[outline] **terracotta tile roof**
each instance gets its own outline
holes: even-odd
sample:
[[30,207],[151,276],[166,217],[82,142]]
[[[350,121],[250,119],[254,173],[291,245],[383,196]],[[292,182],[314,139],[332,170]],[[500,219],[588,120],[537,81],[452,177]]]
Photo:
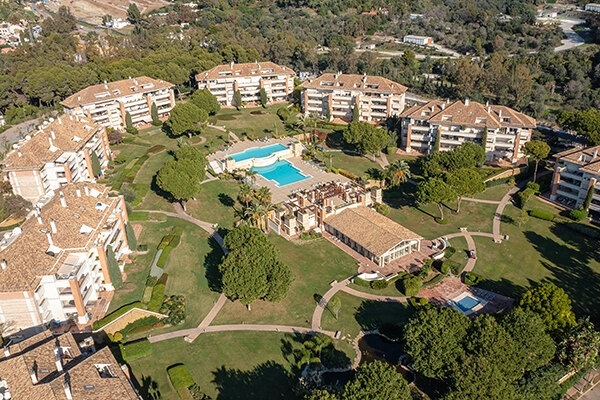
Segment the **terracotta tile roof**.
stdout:
[[[21,233],[13,240],[9,237],[0,241],[0,260],[6,261],[6,269],[0,269],[0,292],[7,292],[33,290],[43,275],[57,273],[62,266],[69,270],[69,254],[87,252],[94,244],[98,235],[105,225],[118,201],[119,197],[108,197],[109,188],[103,185],[87,183],[78,183],[64,186],[54,192],[54,196],[39,211],[42,225],[34,215],[27,219],[20,227]],[[50,247],[48,232],[52,238],[54,255],[47,254]],[[67,207],[63,207],[60,200],[60,190],[62,190]],[[56,233],[52,233],[52,219],[56,227]],[[90,195],[85,195],[85,186],[89,191]],[[78,198],[78,191],[82,196]]]
[[407,88],[400,84],[379,76],[373,76],[350,74],[338,74],[326,73],[314,79],[309,80],[303,83],[302,87],[307,88],[349,90],[355,90],[367,92],[389,93],[396,94],[401,94],[406,92]]
[[326,218],[325,222],[368,250],[375,255],[380,256],[404,240],[421,239],[420,235],[413,232],[392,220],[380,214],[371,208],[363,206],[359,206],[354,208],[348,208],[337,214]]
[[[117,362],[108,348],[106,347],[87,357],[80,350],[73,336],[69,333],[55,337],[47,330],[22,342],[8,346],[11,354],[0,361],[0,379],[6,381],[6,385],[13,399],[44,400],[66,400],[65,386],[67,380],[73,400],[101,400],[124,399],[139,399]],[[60,348],[62,371],[57,370],[56,355],[57,346]],[[109,373],[102,375],[96,366],[108,366]],[[31,375],[34,370],[37,383],[33,383]]]
[[36,169],[42,167],[44,163],[56,161],[64,152],[77,151],[83,148],[93,135],[104,128],[84,118],[76,118],[72,116],[63,115],[45,126],[43,124],[38,132],[29,139],[25,139],[17,144],[18,149],[11,150],[2,162],[5,170],[22,169]]
[[451,103],[437,100],[433,100],[423,105],[418,105],[404,111],[400,116],[404,118],[411,118],[425,120],[431,123],[477,126],[493,128],[509,127],[536,128],[536,121],[535,119],[508,107],[495,105],[487,106],[477,102],[469,101],[465,102],[457,101]]
[[134,94],[151,92],[159,89],[172,88],[174,84],[161,80],[155,79],[145,76],[133,78],[102,84],[90,86],[68,97],[60,103],[67,108],[71,108],[99,102],[103,102]]
[[[200,73],[196,75],[196,80],[198,81],[219,79],[220,78],[225,78],[251,76],[260,76],[278,74],[296,74],[293,70],[285,66],[279,65],[272,62],[255,62],[253,63],[245,63],[237,64],[233,63],[216,66],[209,70]],[[230,75],[222,75],[226,73],[230,73]]]
[[580,165],[580,170],[591,173],[591,174],[600,175],[600,146],[594,146],[596,147],[580,148],[576,148],[567,150],[556,154],[555,157],[558,161],[568,161],[568,162]]

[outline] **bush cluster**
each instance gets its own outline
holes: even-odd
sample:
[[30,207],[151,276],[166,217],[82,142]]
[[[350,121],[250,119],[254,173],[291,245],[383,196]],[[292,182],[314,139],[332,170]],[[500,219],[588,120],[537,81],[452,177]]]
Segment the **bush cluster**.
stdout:
[[577,209],[573,209],[569,214],[569,218],[570,218],[575,221],[581,221],[588,217],[588,212],[587,210]]
[[464,280],[465,284],[470,285],[476,285],[481,282],[482,278],[482,276],[477,274],[473,272],[467,272],[464,277]]
[[160,313],[168,315],[168,316],[164,321],[164,323],[175,326],[183,322],[185,318],[185,297],[181,295],[172,295],[164,300],[160,309]]
[[172,385],[177,390],[181,388],[186,388],[194,384],[195,382],[188,369],[184,364],[179,364],[169,367],[167,370],[168,375]]
[[422,281],[419,277],[412,275],[408,275],[399,281],[400,286],[400,290],[404,293],[405,296],[416,296],[418,293],[422,285]]
[[555,217],[555,215],[549,212],[542,211],[542,210],[533,209],[529,211],[529,215],[536,218],[549,221],[553,221]]
[[147,356],[152,354],[153,347],[147,339],[144,339],[139,341],[128,343],[121,345],[120,348],[123,360],[128,362],[136,360]]

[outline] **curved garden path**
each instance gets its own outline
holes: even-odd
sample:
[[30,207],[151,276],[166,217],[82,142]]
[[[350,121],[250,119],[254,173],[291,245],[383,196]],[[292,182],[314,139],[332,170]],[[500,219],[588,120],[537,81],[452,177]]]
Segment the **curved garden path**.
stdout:
[[235,141],[240,141],[240,140],[237,135],[236,135],[231,131],[228,130],[224,127],[216,125],[211,124],[207,124],[207,127],[213,128],[214,129],[219,130],[226,133]]
[[[316,306],[312,316],[311,328],[282,325],[241,324],[229,325],[210,325],[221,309],[227,301],[226,295],[221,294],[217,301],[201,323],[196,328],[184,329],[155,336],[149,336],[148,340],[153,343],[180,337],[184,337],[186,341],[191,342],[203,333],[214,332],[247,331],[281,332],[303,334],[323,333],[334,338],[337,333],[321,329],[321,320],[328,303],[338,292],[342,291],[353,296],[369,300],[398,303],[407,301],[409,297],[391,297],[362,292],[348,286],[352,277],[348,277],[341,282],[333,281],[330,288],[323,296]],[[443,238],[450,239],[458,237],[465,237],[469,250],[477,250],[472,236],[478,236],[501,240],[500,229],[501,217],[507,204],[515,193],[527,183],[523,182],[522,184],[514,187],[499,202],[495,201],[475,199],[467,199],[471,201],[494,204],[498,204],[493,221],[493,233],[479,232],[470,232],[465,229],[458,232],[442,236]],[[171,212],[151,210],[141,210],[139,211],[157,212],[169,216],[183,219],[197,225],[212,235],[226,253],[221,236],[212,228],[212,224],[189,216],[179,204],[174,204],[175,212]],[[468,272],[474,270],[476,259],[468,258],[467,263],[463,271]]]

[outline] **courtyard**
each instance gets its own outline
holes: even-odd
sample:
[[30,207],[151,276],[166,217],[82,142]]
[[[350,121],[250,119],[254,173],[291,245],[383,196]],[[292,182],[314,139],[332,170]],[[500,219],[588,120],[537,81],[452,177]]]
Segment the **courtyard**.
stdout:
[[[176,141],[155,130],[150,129],[115,147],[121,158],[108,182],[141,188],[130,218],[139,233],[138,242],[149,250],[135,254],[133,262],[126,267],[127,279],[123,287],[115,292],[109,312],[141,298],[156,245],[173,226],[181,226],[184,232],[179,246],[173,251],[164,270],[169,276],[165,293],[186,296],[186,318],[182,325],[156,329],[150,332],[154,352],[151,356],[129,363],[133,373],[142,388],[165,399],[179,398],[168,382],[166,367],[178,362],[186,363],[205,392],[214,397],[244,393],[247,399],[277,398],[294,399],[289,383],[294,381],[298,371],[289,350],[303,341],[301,337],[312,332],[342,332],[338,347],[350,360],[356,356],[350,341],[362,330],[385,325],[401,325],[414,311],[394,284],[382,290],[361,287],[347,280],[359,271],[360,263],[356,258],[326,238],[307,240],[287,240],[272,233],[268,239],[281,253],[281,260],[290,266],[296,278],[286,298],[281,303],[255,302],[249,312],[241,303],[224,300],[213,284],[214,272],[221,260],[223,252],[206,227],[216,226],[218,231],[231,229],[239,220],[243,205],[238,201],[239,184],[232,180],[206,179],[196,197],[187,202],[185,214],[180,214],[156,187],[154,181],[156,172],[177,147]],[[455,202],[444,203],[450,223],[443,225],[435,224],[436,206],[415,206],[412,185],[403,184],[399,189],[384,192],[384,200],[390,207],[390,218],[424,237],[424,243],[446,235],[456,252],[450,258],[458,264],[460,271],[472,271],[482,276],[482,282],[475,287],[466,287],[462,284],[433,282],[419,292],[419,297],[452,301],[465,291],[485,300],[484,312],[495,311],[489,306],[509,298],[516,299],[526,290],[539,282],[551,281],[567,291],[577,312],[600,318],[593,304],[600,293],[600,251],[591,240],[567,228],[565,224],[531,218],[519,228],[514,221],[518,209],[509,202],[499,223],[499,231],[510,238],[499,243],[493,242],[494,218],[500,201],[512,187],[508,185],[494,186],[476,197],[484,202],[464,200],[460,213],[454,213]],[[222,149],[225,144],[220,131],[207,130],[206,135],[192,138],[191,144],[210,151]],[[340,297],[341,310],[338,320],[320,299]],[[526,206],[559,214],[561,210],[534,198]],[[354,159],[370,167],[378,165],[368,158],[336,153],[349,159],[348,168],[352,168]],[[292,160],[294,165],[309,176],[316,169],[300,160]],[[147,157],[138,168],[135,163],[155,145],[165,146]],[[466,257],[466,250],[477,250],[477,259],[472,261]],[[325,174],[322,179],[347,179],[337,174]],[[267,180],[257,175],[257,186],[267,185]],[[272,186],[274,204],[280,197]],[[131,170],[135,170],[134,179],[127,178]],[[191,335],[193,339],[190,343],[182,339]]]

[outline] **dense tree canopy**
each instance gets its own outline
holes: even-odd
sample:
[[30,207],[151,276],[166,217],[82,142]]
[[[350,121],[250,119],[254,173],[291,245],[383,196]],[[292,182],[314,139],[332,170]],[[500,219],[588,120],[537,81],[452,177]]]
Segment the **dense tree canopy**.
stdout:
[[192,94],[190,99],[193,104],[210,115],[216,114],[220,109],[220,105],[218,101],[214,95],[207,89],[202,89],[196,91]]
[[519,304],[525,309],[530,310],[539,315],[549,331],[554,332],[567,330],[576,324],[575,317],[571,306],[571,302],[564,290],[551,283],[543,283],[527,291],[522,297]]
[[240,225],[228,233],[224,240],[224,244],[230,251],[225,258],[219,268],[222,275],[222,288],[224,293],[233,300],[239,300],[243,305],[248,305],[258,299],[276,302],[282,300],[286,295],[294,279],[292,272],[289,267],[278,260],[279,255],[273,244],[269,241],[261,230],[244,225]]
[[205,122],[208,118],[208,114],[205,110],[201,109],[192,103],[179,103],[171,110],[169,118],[165,123],[165,127],[170,135],[179,136],[186,134],[190,135],[197,128],[197,124]]

